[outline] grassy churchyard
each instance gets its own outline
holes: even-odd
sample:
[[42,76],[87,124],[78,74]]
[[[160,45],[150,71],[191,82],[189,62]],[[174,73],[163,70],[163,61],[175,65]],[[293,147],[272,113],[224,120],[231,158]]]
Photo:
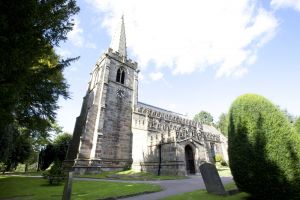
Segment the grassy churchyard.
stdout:
[[[41,178],[29,177],[0,176],[0,199],[4,199],[37,200],[48,200],[61,199],[64,185],[63,184],[57,185],[49,185],[47,180]],[[122,196],[134,195],[139,194],[159,191],[161,190],[160,186],[152,184],[134,183],[115,182],[101,181],[85,181],[73,180],[72,195],[71,199],[82,200],[90,200],[112,198],[116,198]]]
[[[48,200],[61,199],[63,190],[63,184],[57,185],[49,185],[47,181],[41,178],[31,177],[17,177],[4,175],[6,176],[0,176],[0,199],[40,200],[38,199]],[[124,196],[138,195],[143,193],[156,192],[161,190],[160,186],[154,184],[134,183],[115,182],[103,181],[88,181],[74,180],[71,199],[81,200],[91,200],[113,198]],[[182,199],[187,200],[201,199],[210,200],[242,200],[249,196],[247,193],[240,193],[235,195],[224,197],[211,194],[208,194],[205,189],[195,191],[168,197],[163,199],[170,200],[178,200]],[[225,185],[226,190],[235,188],[235,184],[233,183]]]
[[127,170],[125,171],[105,171],[100,174],[93,174],[77,175],[75,176],[82,178],[89,178],[108,179],[127,180],[140,180],[144,181],[157,180],[166,180],[181,179],[185,179],[189,177],[183,176],[167,176],[165,175],[159,176],[144,172],[139,172],[132,170]]
[[[250,196],[246,193],[242,192],[234,195],[228,196],[220,196],[207,193],[208,192],[204,189],[200,190],[198,190],[177,195],[168,197],[163,199],[164,200],[197,200],[201,199],[206,200],[243,200],[248,199],[246,198]],[[229,183],[224,186],[226,190],[236,189],[236,187],[234,183]]]
[[[47,200],[61,199],[63,188],[63,184],[59,185],[49,185],[47,181],[41,178],[29,177],[0,176],[0,199],[38,200],[40,199]],[[153,184],[132,183],[99,181],[82,181],[76,180],[73,182],[72,199],[81,200],[91,200],[113,198],[124,196],[136,195],[144,193],[156,192],[161,190],[160,186]],[[164,198],[166,200],[194,200],[198,199],[213,200],[243,200],[250,195],[245,193],[241,193],[234,195],[225,197],[223,196],[219,196],[207,193],[205,189],[203,189]],[[235,188],[235,184],[233,183],[225,185],[226,190]]]
[[[64,184],[56,185],[49,185],[48,181],[39,177],[26,177],[21,175],[41,175],[37,173],[23,173],[19,172],[0,176],[0,199],[10,199],[31,200],[43,199],[48,200],[53,199],[61,199],[63,190]],[[139,194],[162,191],[162,189],[159,185],[143,183],[110,182],[105,180],[97,181],[77,180],[79,179],[73,181],[72,194],[72,199],[85,199],[89,200],[113,198],[124,196],[139,195]],[[158,176],[143,172],[136,172],[132,170],[127,170],[125,171],[104,172],[101,174],[91,175],[77,175],[77,177],[106,179],[135,180],[164,180],[177,179],[178,181],[189,177],[167,176]],[[226,197],[208,194],[205,189],[195,191],[168,197],[164,199],[199,199],[214,200],[212,199],[236,200],[243,199],[248,196],[246,193],[241,193],[231,196]],[[221,176],[231,176],[230,170],[228,167],[218,166],[218,171]],[[233,183],[225,185],[226,190],[235,188],[235,184]]]

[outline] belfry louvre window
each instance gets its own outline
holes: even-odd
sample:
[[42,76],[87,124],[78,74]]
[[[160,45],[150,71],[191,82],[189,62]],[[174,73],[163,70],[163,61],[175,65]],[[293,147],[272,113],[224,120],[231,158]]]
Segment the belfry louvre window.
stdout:
[[116,82],[118,82],[122,84],[124,84],[125,80],[125,71],[121,68],[120,67],[117,71]]

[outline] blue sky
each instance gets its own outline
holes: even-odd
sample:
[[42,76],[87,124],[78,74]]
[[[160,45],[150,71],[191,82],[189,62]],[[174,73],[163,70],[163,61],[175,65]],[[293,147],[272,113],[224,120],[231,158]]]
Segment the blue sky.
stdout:
[[300,0],[235,0],[219,1],[215,0],[207,1],[162,1],[154,0],[150,1],[132,0],[125,1],[119,0],[112,1],[106,0],[83,0],[78,2],[81,11],[75,18],[75,26],[73,31],[68,34],[68,41],[61,44],[57,51],[63,58],[80,56],[80,59],[65,70],[65,75],[70,87],[71,99],[67,100],[60,99],[57,118],[60,125],[67,131],[72,133],[76,118],[80,112],[82,101],[86,91],[91,72],[97,60],[110,44],[113,31],[119,23],[120,17],[124,13],[129,58],[138,62],[141,70],[139,80],[139,101],[191,116],[203,110],[210,112],[216,121],[222,112],[227,112],[233,100],[241,94],[250,93],[255,93],[263,95],[295,116],[300,116],[300,89]]

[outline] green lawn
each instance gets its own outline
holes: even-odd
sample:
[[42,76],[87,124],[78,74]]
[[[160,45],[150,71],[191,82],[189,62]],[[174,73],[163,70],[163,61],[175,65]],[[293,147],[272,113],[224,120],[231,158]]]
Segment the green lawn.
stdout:
[[[33,200],[49,200],[60,199],[63,191],[63,185],[53,186],[47,184],[49,183],[45,180],[40,178],[22,177],[0,176],[0,199],[4,199]],[[87,200],[102,199],[112,197],[117,197],[148,192],[160,191],[161,190],[160,186],[152,184],[123,183],[110,182],[106,181],[78,181],[76,180],[73,182],[72,199],[81,200]]]
[[3,176],[9,176],[13,175],[26,176],[42,176],[43,171],[38,171],[40,172],[26,172],[28,173],[22,172],[4,172],[6,173],[1,175]]
[[[246,193],[240,193],[230,196],[220,196],[207,193],[207,191],[205,190],[196,190],[196,191],[184,193],[182,194],[169,197],[162,199],[165,200],[197,200],[201,199],[206,200],[245,200],[245,199],[250,196]],[[235,189],[236,187],[234,183],[230,183],[226,185],[225,186],[226,190]]]
[[181,179],[185,179],[189,177],[183,176],[159,176],[144,172],[137,172],[133,170],[128,170],[126,171],[105,171],[100,174],[93,174],[77,175],[77,177],[96,178],[104,179],[105,178],[115,179],[126,180],[164,180]]
[[216,165],[218,172],[221,177],[228,177],[232,176],[230,168],[228,166],[224,166],[218,165],[217,166]]

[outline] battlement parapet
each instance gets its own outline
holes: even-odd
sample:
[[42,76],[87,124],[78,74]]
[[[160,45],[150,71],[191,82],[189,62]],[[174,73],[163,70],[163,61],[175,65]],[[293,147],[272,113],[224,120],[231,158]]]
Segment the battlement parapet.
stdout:
[[123,56],[116,51],[112,51],[114,50],[110,48],[108,48],[107,52],[105,54],[106,56],[110,56],[109,57],[119,61],[120,62],[128,66],[129,67],[134,68],[132,69],[137,70],[138,66],[138,63],[137,62],[133,62],[131,59],[127,59],[127,57]]
[[163,119],[163,120],[185,125],[200,128],[198,129],[202,129],[202,125],[201,123],[194,120],[190,119],[185,115],[180,114],[175,112],[169,111],[164,109],[149,105],[144,103],[138,102],[138,103],[135,109],[135,112],[146,116],[159,119]]

